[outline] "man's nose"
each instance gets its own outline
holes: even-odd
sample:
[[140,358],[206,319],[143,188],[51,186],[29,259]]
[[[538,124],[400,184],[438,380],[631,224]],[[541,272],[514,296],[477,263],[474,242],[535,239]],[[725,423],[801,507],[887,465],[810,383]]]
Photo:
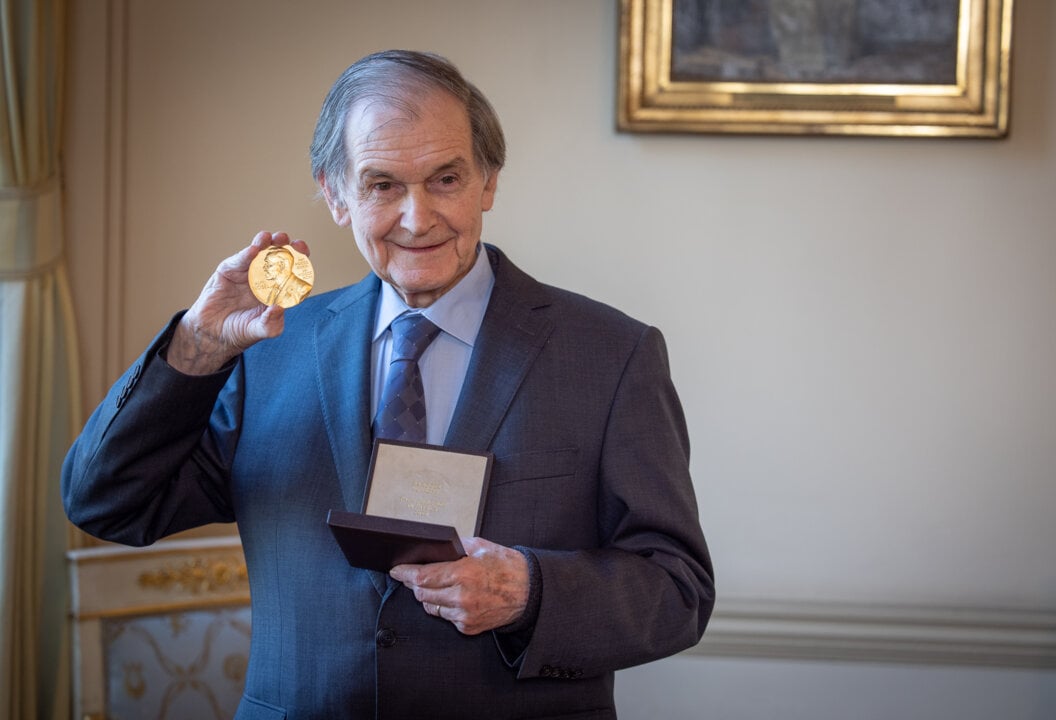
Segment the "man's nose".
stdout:
[[410,186],[403,199],[401,210],[401,226],[413,236],[421,236],[427,234],[436,223],[436,214],[432,200],[425,188],[418,186]]

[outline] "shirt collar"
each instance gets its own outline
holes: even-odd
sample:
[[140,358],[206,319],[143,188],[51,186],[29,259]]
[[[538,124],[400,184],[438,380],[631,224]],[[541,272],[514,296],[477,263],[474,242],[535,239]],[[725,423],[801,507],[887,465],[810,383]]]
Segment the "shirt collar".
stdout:
[[[472,347],[480,328],[494,282],[494,273],[482,245],[478,243],[476,259],[472,268],[457,284],[428,307],[420,312],[444,332]],[[411,310],[392,286],[383,280],[373,336],[375,342],[388,328],[393,320],[402,314]]]

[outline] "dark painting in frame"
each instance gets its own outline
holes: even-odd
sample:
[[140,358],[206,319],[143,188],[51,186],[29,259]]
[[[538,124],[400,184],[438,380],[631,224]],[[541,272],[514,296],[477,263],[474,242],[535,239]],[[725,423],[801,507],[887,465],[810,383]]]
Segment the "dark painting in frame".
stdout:
[[618,128],[623,131],[956,137],[1004,137],[1008,130],[1009,82],[1013,0],[621,0]]

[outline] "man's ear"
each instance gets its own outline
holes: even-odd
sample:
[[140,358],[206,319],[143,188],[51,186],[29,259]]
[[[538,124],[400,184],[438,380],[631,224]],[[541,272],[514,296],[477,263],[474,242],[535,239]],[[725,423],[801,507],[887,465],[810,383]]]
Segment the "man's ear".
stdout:
[[499,170],[493,170],[489,172],[485,182],[482,194],[482,210],[485,212],[490,211],[493,206],[497,187]]
[[326,179],[324,174],[320,174],[318,181],[324,197],[335,223],[340,227],[346,227],[350,225],[351,217],[347,206],[338,192],[331,188]]

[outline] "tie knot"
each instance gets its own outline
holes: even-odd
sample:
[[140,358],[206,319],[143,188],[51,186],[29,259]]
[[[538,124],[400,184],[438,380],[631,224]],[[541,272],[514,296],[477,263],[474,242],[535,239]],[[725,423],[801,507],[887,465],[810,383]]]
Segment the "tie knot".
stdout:
[[410,360],[417,361],[426,348],[435,338],[439,332],[439,328],[423,315],[416,313],[402,315],[394,320],[391,325],[393,336],[393,347],[391,361],[400,360]]

